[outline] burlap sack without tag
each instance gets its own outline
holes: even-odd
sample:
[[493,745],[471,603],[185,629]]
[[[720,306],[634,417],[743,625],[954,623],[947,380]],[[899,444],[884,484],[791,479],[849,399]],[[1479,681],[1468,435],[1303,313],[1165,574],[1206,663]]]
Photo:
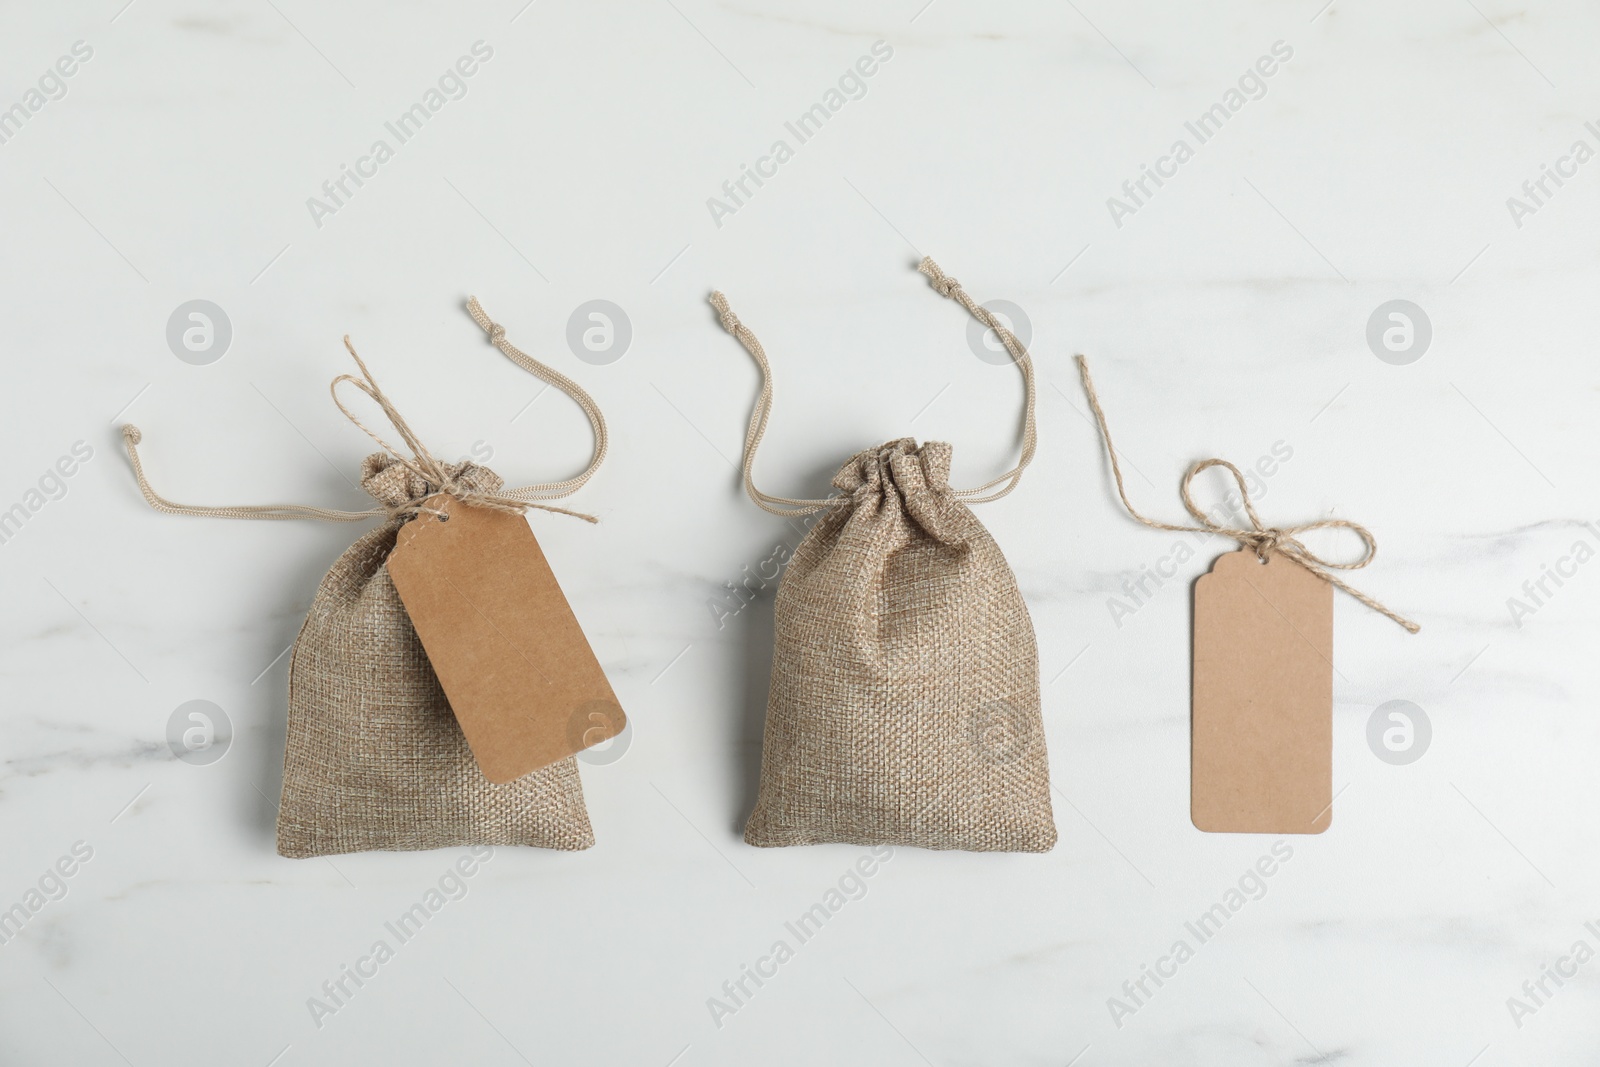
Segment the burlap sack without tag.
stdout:
[[[586,849],[595,843],[574,758],[568,758],[503,786],[489,783],[479,770],[384,564],[403,522],[393,521],[364,535],[335,563],[321,583],[292,653],[283,791],[277,826],[277,849],[285,857],[303,857],[377,850],[417,850],[470,844],[523,845],[566,850]],[[424,494],[428,486],[386,453],[366,458],[361,485],[382,505],[397,507]],[[486,468],[464,463],[446,468],[468,489],[491,493],[501,490],[502,480]]]
[[751,467],[771,410],[771,370],[758,339],[733,316],[720,292],[712,296],[723,323],[762,366],[763,385],[745,442],[745,489],[764,510],[784,516],[823,513],[799,545],[780,583],[775,606],[775,643],[758,796],[744,839],[757,847],[839,842],[978,851],[1046,852],[1057,842],[1040,705],[1037,649],[1032,623],[1009,564],[965,501],[993,500],[1012,489],[1034,453],[1032,369],[1021,343],[928,260],[921,267],[941,294],[955,299],[1002,338],[1024,376],[1026,403],[1023,457],[1015,470],[973,490],[950,488],[951,446],[903,439],[855,455],[834,477],[839,499],[799,500],[768,495],[755,488]]
[[776,597],[774,658],[758,799],[744,836],[751,845],[774,846],[840,842],[979,851],[1048,851],[1056,842],[1039,697],[1037,648],[1032,623],[1009,566],[992,537],[949,487],[951,445],[902,439],[853,457],[832,482],[851,502],[824,514],[797,548]]

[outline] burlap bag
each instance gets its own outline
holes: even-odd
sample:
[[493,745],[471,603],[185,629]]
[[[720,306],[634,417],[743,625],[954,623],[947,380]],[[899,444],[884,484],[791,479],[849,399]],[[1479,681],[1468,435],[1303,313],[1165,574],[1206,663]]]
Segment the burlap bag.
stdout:
[[724,324],[758,361],[765,379],[745,443],[745,489],[764,510],[789,516],[823,512],[796,550],[780,583],[775,606],[775,646],[758,797],[744,835],[752,846],[779,846],[837,842],[977,851],[1047,852],[1056,842],[1039,693],[1037,650],[1031,620],[1007,560],[966,503],[993,500],[1013,489],[1035,451],[1032,363],[1016,338],[927,259],[920,267],[941,294],[955,299],[1002,338],[1025,378],[1024,454],[1015,470],[973,490],[950,488],[951,445],[903,438],[855,455],[835,476],[836,498],[809,501],[769,496],[754,487],[751,468],[771,409],[771,370],[758,339],[738,321],[719,292],[712,297]]
[[470,504],[514,511],[530,507],[573,514],[532,500],[567,495],[588,480],[606,455],[604,418],[581,387],[515,349],[473,300],[468,308],[508,358],[571,394],[589,416],[596,438],[595,454],[586,472],[564,482],[507,492],[497,474],[473,463],[441,464],[425,450],[356,357],[364,377],[343,376],[335,380],[335,402],[358,426],[362,425],[338,399],[337,386],[348,381],[376,401],[414,453],[408,459],[392,448],[363,462],[361,484],[379,505],[364,513],[285,505],[211,508],[174,504],[152,491],[136,452],[139,430],[123,427],[129,455],[142,492],[151,506],[167,513],[255,519],[313,518],[334,521],[385,520],[344,552],[322,581],[291,654],[283,789],[277,826],[277,850],[293,858],[378,850],[416,850],[473,844],[522,845],[567,850],[587,849],[595,843],[574,758],[568,758],[504,785],[492,784],[481,774],[385,565],[401,527],[442,491]]
[[[503,785],[491,784],[482,776],[384,564],[406,519],[396,519],[364,535],[341,556],[322,581],[291,655],[283,790],[277,825],[277,849],[283,856],[300,857],[379,850],[417,850],[469,844],[524,845],[567,850],[588,849],[594,842],[575,761],[571,757]],[[435,489],[384,452],[366,458],[361,485],[381,504],[397,509]],[[457,484],[470,491],[497,493],[504,483],[494,472],[469,463],[445,467]]]

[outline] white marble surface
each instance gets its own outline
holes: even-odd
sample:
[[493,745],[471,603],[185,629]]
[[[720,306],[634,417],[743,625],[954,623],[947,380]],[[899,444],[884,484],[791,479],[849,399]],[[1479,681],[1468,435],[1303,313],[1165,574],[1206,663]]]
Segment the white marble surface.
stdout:
[[[1587,1064],[1595,1058],[1599,960],[1518,1021],[1506,1004],[1581,941],[1600,949],[1597,635],[1600,564],[1585,563],[1517,626],[1506,601],[1596,533],[1596,162],[1560,163],[1600,113],[1595,10],[1579,3],[1265,4],[670,3],[409,5],[107,0],[0,8],[0,106],[10,106],[80,40],[93,54],[0,148],[6,509],[81,440],[94,454],[0,549],[0,907],[23,901],[59,857],[93,852],[0,950],[0,1063],[13,1064],[627,1063],[632,1064]],[[289,862],[273,854],[289,644],[320,574],[354,536],[351,527],[165,518],[138,500],[115,425],[137,421],[159,487],[183,501],[363,504],[350,482],[367,443],[328,403],[347,331],[425,437],[450,458],[484,448],[510,480],[567,476],[589,448],[579,411],[499,358],[459,308],[472,292],[520,343],[592,389],[616,432],[612,458],[574,503],[604,523],[532,517],[636,727],[623,758],[582,772],[599,846],[580,855],[504,850],[321,1027],[306,1004],[437,882],[456,852]],[[1010,299],[1028,310],[1040,376],[1040,455],[1016,494],[979,512],[1012,561],[1038,626],[1061,844],[1047,856],[898,854],[722,1026],[707,1006],[845,874],[862,849],[753,850],[738,837],[753,794],[772,626],[770,592],[719,629],[707,602],[793,533],[744,499],[733,472],[757,376],[704,302],[720,286],[776,359],[780,394],[760,477],[770,491],[810,496],[853,449],[905,433],[955,441],[958,482],[982,482],[1013,462],[1018,381],[968,350],[965,318],[910,269],[931,253],[981,300]],[[1343,515],[1371,526],[1383,548],[1358,586],[1423,622],[1415,638],[1343,597],[1336,606],[1335,818],[1120,1027],[1107,1006],[1271,848],[1273,839],[1200,835],[1188,822],[1188,588],[1208,549],[1119,628],[1107,601],[1178,538],[1138,527],[1115,505],[1069,359],[1090,352],[1144,509],[1176,518],[1178,475],[1192,459],[1294,450],[1260,502],[1270,522]],[[306,205],[479,40],[494,54],[320,227]],[[1281,40],[1293,56],[1118,227],[1106,205]],[[634,340],[619,362],[580,363],[563,340],[572,309],[594,298],[625,308]],[[191,767],[167,749],[168,717],[195,698],[222,706],[236,732],[223,760]],[[1435,734],[1422,760],[1392,767],[1368,750],[1368,715],[1395,698],[1424,707]],[[1423,359],[1396,367],[1368,350],[1367,317],[1392,298],[1424,307],[1435,332]],[[222,306],[234,336],[219,362],[189,366],[167,348],[167,316],[191,298]],[[809,142],[785,130],[881,39],[893,55]],[[705,202],[782,137],[796,150],[720,227]],[[1518,220],[1506,200],[1558,162],[1571,176]]]

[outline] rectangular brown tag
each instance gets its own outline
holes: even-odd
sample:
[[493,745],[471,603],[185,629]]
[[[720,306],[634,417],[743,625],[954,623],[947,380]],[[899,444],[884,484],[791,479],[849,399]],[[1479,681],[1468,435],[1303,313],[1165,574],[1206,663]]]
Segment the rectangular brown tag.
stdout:
[[1223,554],[1195,584],[1192,683],[1192,821],[1201,831],[1276,834],[1318,834],[1330,826],[1332,801],[1332,585],[1280,554],[1270,553],[1264,565],[1251,549]]
[[449,518],[424,512],[403,527],[386,565],[483,775],[492,783],[506,783],[613,737],[626,722],[618,701],[524,516],[465,504],[442,495],[426,502]]

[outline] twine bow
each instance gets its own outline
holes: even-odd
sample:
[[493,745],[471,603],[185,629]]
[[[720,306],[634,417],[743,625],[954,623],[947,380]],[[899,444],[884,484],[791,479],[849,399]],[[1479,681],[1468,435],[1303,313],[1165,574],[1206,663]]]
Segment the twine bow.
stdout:
[[[491,343],[520,367],[567,393],[585,412],[595,436],[595,450],[587,468],[572,479],[514,490],[489,492],[469,485],[462,470],[453,471],[430,453],[376,382],[346,335],[343,342],[360,371],[360,376],[344,374],[334,378],[329,388],[336,406],[352,422],[417,477],[426,486],[422,494],[396,505],[353,511],[298,505],[195,506],[176,503],[157,494],[149,483],[137,451],[143,433],[130,423],[122,427],[124,442],[139,489],[150,507],[167,514],[262,520],[314,519],[337,522],[358,522],[381,516],[393,519],[425,512],[447,520],[447,512],[427,505],[428,499],[443,493],[469,505],[520,514],[529,508],[575,517],[594,524],[598,518],[531,499],[536,493],[548,497],[565,496],[584,486],[606,456],[608,438],[603,418],[590,396],[572,380],[526,355],[505,339],[505,328],[490,320],[475,297],[469,300],[467,311],[486,332]],[[413,454],[409,458],[367,427],[339,398],[338,388],[348,381],[375,402]]]
[[[1410,633],[1418,633],[1421,627],[1341,580],[1331,571],[1362,569],[1373,561],[1377,548],[1375,538],[1363,525],[1345,519],[1327,519],[1286,527],[1266,527],[1254,507],[1244,475],[1233,463],[1217,457],[1196,462],[1187,472],[1181,484],[1181,498],[1186,509],[1200,525],[1196,526],[1171,524],[1147,518],[1136,510],[1127,497],[1120,467],[1104,413],[1093,384],[1086,358],[1080,354],[1076,359],[1086,394],[1107,448],[1119,497],[1130,515],[1146,527],[1179,532],[1202,532],[1220,534],[1254,550],[1263,563],[1271,553],[1278,553],[1401,626]],[[1216,522],[1196,504],[1190,491],[1193,481],[1199,474],[1216,466],[1231,472],[1238,486],[1242,505],[1252,527],[1246,528],[1226,526]],[[1308,549],[1296,535],[1312,530],[1333,528],[1353,530],[1365,548],[1360,558],[1346,562],[1329,561]]]

